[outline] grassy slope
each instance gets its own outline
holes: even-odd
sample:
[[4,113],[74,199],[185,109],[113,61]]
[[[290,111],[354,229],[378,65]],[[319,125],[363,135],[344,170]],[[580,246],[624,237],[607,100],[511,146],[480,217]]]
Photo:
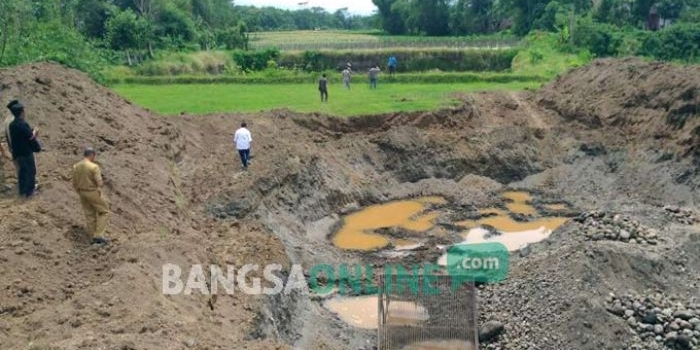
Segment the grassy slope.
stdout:
[[349,92],[340,85],[334,84],[329,86],[329,102],[322,105],[315,84],[295,84],[265,85],[245,84],[167,85],[120,85],[113,87],[117,92],[126,98],[142,106],[163,114],[177,114],[184,112],[195,114],[222,112],[255,112],[280,108],[286,108],[301,112],[318,112],[341,116],[384,113],[398,111],[428,110],[451,105],[456,103],[455,94],[461,92],[470,92],[482,90],[516,90],[537,87],[538,83],[524,83],[490,84],[484,83],[462,84],[384,84],[380,81],[377,90],[370,90],[364,81],[357,79]]

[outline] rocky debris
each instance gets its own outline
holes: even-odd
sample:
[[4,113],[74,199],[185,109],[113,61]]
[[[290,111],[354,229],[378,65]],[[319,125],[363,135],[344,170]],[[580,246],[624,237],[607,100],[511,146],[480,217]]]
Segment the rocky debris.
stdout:
[[663,343],[667,348],[676,349],[693,349],[700,345],[700,304],[686,304],[673,301],[660,293],[645,297],[630,295],[617,296],[611,293],[606,300],[606,310],[612,314],[623,318],[644,344],[637,344],[644,348],[649,348],[649,345]]
[[635,220],[620,214],[596,211],[583,213],[573,220],[583,225],[585,240],[596,241],[606,240],[615,241],[620,241],[630,243],[656,245],[659,241],[658,233],[655,229],[647,227]]
[[685,208],[681,208],[677,206],[668,205],[663,208],[667,216],[668,216],[673,220],[682,224],[688,225],[692,225],[700,222],[700,220],[694,211]]
[[479,330],[478,336],[479,338],[479,342],[488,342],[494,339],[499,335],[505,330],[505,326],[502,322],[496,321],[487,321]]
[[488,232],[484,234],[483,238],[486,239],[490,239],[490,238],[502,235],[502,232],[490,225],[481,225],[482,228]]

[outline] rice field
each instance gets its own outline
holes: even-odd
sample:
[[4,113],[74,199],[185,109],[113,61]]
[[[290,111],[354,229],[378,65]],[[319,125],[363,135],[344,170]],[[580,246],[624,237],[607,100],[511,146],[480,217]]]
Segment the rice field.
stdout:
[[517,44],[516,38],[497,35],[491,36],[457,37],[428,37],[406,36],[386,36],[371,32],[362,32],[331,30],[323,30],[313,31],[302,31],[253,32],[249,34],[250,42],[250,47],[255,49],[275,47],[283,51],[328,50],[371,50],[401,48],[427,48],[450,49],[483,48],[491,49],[508,48]]

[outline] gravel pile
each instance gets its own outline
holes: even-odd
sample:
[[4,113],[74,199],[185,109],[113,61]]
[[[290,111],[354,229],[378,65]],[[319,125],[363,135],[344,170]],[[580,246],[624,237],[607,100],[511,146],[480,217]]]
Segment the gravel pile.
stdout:
[[647,244],[654,245],[658,243],[659,238],[656,230],[645,226],[634,220],[619,214],[594,211],[581,214],[573,220],[582,225],[586,240],[597,241],[606,240],[627,242],[634,244]]
[[671,301],[659,293],[646,297],[627,295],[617,297],[612,293],[606,300],[606,307],[607,311],[626,320],[628,324],[640,337],[642,343],[632,347],[638,349],[648,349],[654,344],[660,344],[669,349],[696,349],[700,343],[700,304],[690,305]]
[[676,206],[665,206],[664,209],[665,213],[673,220],[682,224],[691,225],[698,223],[700,221],[694,211]]

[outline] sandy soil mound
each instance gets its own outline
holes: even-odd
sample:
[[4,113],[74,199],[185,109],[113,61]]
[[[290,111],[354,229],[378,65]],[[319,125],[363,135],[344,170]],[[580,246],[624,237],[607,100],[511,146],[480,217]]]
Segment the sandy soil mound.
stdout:
[[[184,195],[176,163],[183,159],[188,142],[179,129],[170,121],[133,106],[108,90],[93,83],[83,74],[51,64],[40,64],[0,71],[0,94],[4,105],[11,99],[20,97],[26,106],[29,122],[40,131],[45,150],[37,156],[41,194],[34,200],[25,203],[6,192],[0,200],[0,262],[0,336],[3,349],[48,348],[52,346],[69,349],[128,348],[176,348],[188,342],[204,346],[243,342],[255,316],[251,301],[238,296],[239,306],[225,304],[211,311],[208,298],[199,296],[172,301],[160,294],[162,263],[168,261],[184,264],[189,261],[212,262],[225,258],[225,251],[217,255],[209,236],[220,236],[219,244],[231,238],[241,228],[221,226],[192,211]],[[87,145],[95,146],[104,165],[108,184],[107,195],[113,208],[109,235],[118,241],[100,250],[85,243],[82,211],[70,185],[70,166],[79,160],[81,151]],[[241,256],[254,253],[265,261],[266,254],[279,255],[282,250],[268,251],[276,242],[269,235],[247,228],[237,252]],[[199,321],[211,318],[217,315],[218,322],[236,325],[220,332],[205,330],[210,326]],[[5,172],[13,172],[8,163]]]
[[700,112],[700,67],[694,66],[686,67],[658,62],[650,63],[634,58],[621,60],[611,59],[598,60],[587,66],[562,76],[537,93],[539,104],[555,111],[566,120],[575,121],[589,128],[603,130],[607,133],[618,135],[617,142],[621,144],[636,144],[658,147],[660,143],[683,154],[691,154],[695,157],[700,156],[699,143],[700,121],[697,117]]
[[[504,205],[499,193],[508,188],[527,190],[539,200],[566,201],[574,218],[545,241],[513,254],[509,278],[501,284],[480,286],[480,319],[499,329],[481,343],[486,349],[685,349],[698,344],[700,332],[694,322],[700,317],[698,225],[694,135],[695,119],[692,69],[625,60],[597,62],[563,77],[534,94],[486,93],[463,96],[463,106],[430,113],[402,113],[341,119],[280,110],[251,115],[225,114],[163,118],[137,107],[89,81],[83,74],[47,63],[0,71],[1,103],[19,96],[27,106],[29,122],[40,129],[47,151],[37,155],[42,193],[30,202],[21,201],[6,193],[0,199],[0,341],[3,349],[283,349],[372,349],[377,332],[353,328],[323,307],[321,300],[298,294],[271,296],[164,296],[161,292],[162,264],[301,264],[307,269],[316,264],[363,263],[382,264],[393,259],[377,252],[359,253],[339,250],[330,242],[344,215],[370,204],[433,194],[447,199],[436,222],[448,233],[442,238],[432,238],[410,261],[435,261],[442,253],[436,245],[457,242],[460,232],[449,223],[477,213],[477,209]],[[108,194],[113,208],[110,235],[118,240],[104,249],[85,244],[77,196],[70,190],[69,171],[85,144],[97,147],[110,183]],[[231,133],[246,119],[254,135],[252,169],[243,172],[231,143]]]

